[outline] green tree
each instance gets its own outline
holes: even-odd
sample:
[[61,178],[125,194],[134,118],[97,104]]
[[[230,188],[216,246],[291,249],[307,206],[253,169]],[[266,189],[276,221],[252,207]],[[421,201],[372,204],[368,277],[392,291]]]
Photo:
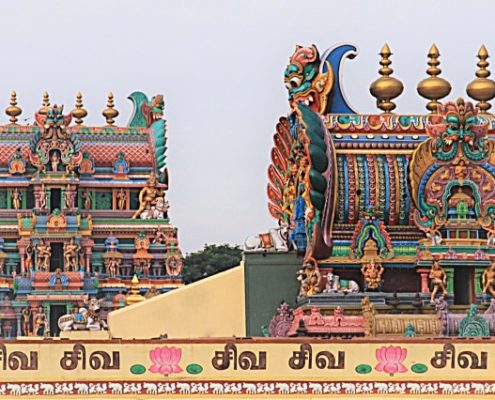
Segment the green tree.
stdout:
[[187,284],[239,265],[242,257],[242,250],[237,246],[231,246],[226,244],[220,245],[211,244],[211,245],[206,244],[202,250],[185,255],[183,275],[185,283]]

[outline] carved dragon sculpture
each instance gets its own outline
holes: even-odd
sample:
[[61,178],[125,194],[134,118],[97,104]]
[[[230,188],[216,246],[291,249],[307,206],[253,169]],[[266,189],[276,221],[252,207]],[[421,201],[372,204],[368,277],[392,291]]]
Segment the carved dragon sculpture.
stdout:
[[153,129],[153,136],[158,182],[168,184],[168,171],[166,167],[166,144],[167,140],[166,135],[166,122],[163,118],[164,102],[163,96],[159,94],[151,98],[151,102],[143,92],[133,92],[128,98],[133,102],[134,108],[128,127],[145,127]]
[[313,45],[308,47],[297,46],[285,70],[284,79],[288,92],[291,110],[288,118],[282,117],[278,122],[271,155],[272,163],[268,170],[269,182],[268,186],[269,208],[270,213],[283,226],[289,226],[291,231],[290,239],[294,241],[299,251],[306,251],[306,257],[322,258],[330,255],[332,242],[331,238],[335,207],[336,177],[335,171],[336,159],[333,143],[320,115],[330,112],[335,104],[340,112],[354,112],[345,101],[340,85],[334,86],[338,79],[334,71],[339,71],[342,59],[346,56],[352,57],[357,48],[348,44],[327,51],[321,59],[317,48]]

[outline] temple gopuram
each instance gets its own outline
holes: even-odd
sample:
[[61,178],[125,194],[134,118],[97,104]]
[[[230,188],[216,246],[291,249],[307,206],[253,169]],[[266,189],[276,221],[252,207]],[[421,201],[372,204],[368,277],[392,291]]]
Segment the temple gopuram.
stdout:
[[[279,249],[286,250],[293,248],[302,258],[302,267],[296,272],[300,285],[296,309],[289,312],[288,305],[282,305],[270,331],[274,335],[357,336],[383,334],[405,334],[436,335],[440,332],[456,335],[475,335],[473,331],[495,333],[495,174],[495,141],[490,137],[495,130],[495,118],[488,112],[491,107],[488,101],[495,97],[495,82],[489,78],[487,49],[482,46],[478,54],[479,61],[475,79],[467,85],[466,92],[476,103],[463,99],[440,101],[451,93],[451,84],[440,76],[439,50],[433,45],[428,54],[427,78],[417,84],[417,92],[427,100],[427,115],[395,115],[395,99],[403,93],[404,85],[393,74],[390,48],[385,44],[380,53],[379,78],[370,85],[369,90],[382,113],[374,115],[356,114],[341,89],[341,63],[345,55],[353,57],[356,50],[353,46],[343,45],[327,51],[321,56],[316,46],[297,47],[284,73],[291,109],[288,116],[280,118],[274,138],[268,188],[269,210],[280,226],[268,236],[268,240],[246,244],[251,251],[277,249],[277,236],[287,240]],[[486,321],[487,331],[460,323],[469,316]]]
[[135,92],[129,96],[135,107],[128,126],[118,127],[113,124],[119,113],[114,105],[113,94],[109,94],[107,108],[102,112],[107,124],[100,127],[88,127],[84,123],[87,112],[83,107],[81,94],[77,95],[75,109],[66,112],[63,106],[51,105],[48,94],[44,95],[42,108],[35,112],[33,125],[18,125],[18,118],[22,111],[17,104],[16,92],[12,92],[10,105],[6,110],[10,123],[0,127],[0,292],[0,308],[2,336],[9,338],[19,336],[57,336],[60,330],[59,317],[72,313],[86,322],[79,311],[85,311],[91,301],[98,301],[99,319],[105,320],[107,312],[132,303],[131,293],[138,296],[163,293],[181,285],[182,256],[178,244],[176,228],[170,224],[168,213],[169,206],[165,196],[168,186],[168,175],[165,162],[166,126],[163,116],[164,96],[158,95],[149,100],[143,93]]
[[[240,266],[144,300],[145,286],[154,284],[153,295],[180,284],[181,261],[175,229],[169,225],[164,191],[168,185],[163,153],[165,144],[162,97],[147,100],[141,93],[130,95],[136,105],[129,128],[114,128],[115,108],[109,98],[106,128],[85,128],[81,101],[71,115],[77,119],[72,126],[60,107],[44,106],[35,126],[21,127],[15,124],[19,112],[14,95],[9,113],[12,124],[0,129],[7,139],[3,173],[5,207],[0,213],[10,224],[1,225],[6,310],[13,310],[2,322],[28,321],[29,310],[41,309],[34,319],[35,335],[0,341],[0,398],[234,399],[470,399],[495,398],[495,139],[495,117],[489,113],[495,89],[488,67],[488,51],[482,45],[474,80],[465,87],[469,98],[450,98],[451,84],[441,76],[439,52],[434,44],[428,54],[427,77],[416,85],[419,95],[427,100],[425,114],[396,114],[396,102],[405,86],[393,73],[390,48],[385,44],[380,53],[379,77],[368,87],[380,111],[374,114],[358,114],[343,93],[343,60],[357,56],[356,46],[344,44],[320,53],[316,46],[296,47],[283,74],[289,100],[289,114],[278,119],[268,172],[269,211],[276,221],[271,230],[248,237]],[[41,337],[45,319],[58,316],[59,337]],[[59,316],[54,310],[61,305],[78,311]],[[109,311],[114,309],[101,319],[97,310]]]

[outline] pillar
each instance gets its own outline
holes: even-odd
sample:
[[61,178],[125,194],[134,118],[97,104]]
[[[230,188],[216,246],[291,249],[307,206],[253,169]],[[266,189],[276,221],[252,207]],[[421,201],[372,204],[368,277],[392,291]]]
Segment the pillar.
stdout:
[[445,269],[447,276],[447,286],[446,284],[447,291],[449,294],[453,294],[454,292],[454,268],[445,268]]
[[89,274],[90,274],[91,270],[91,263],[90,263],[92,252],[92,248],[88,246],[85,249],[85,261],[86,273]]
[[416,270],[418,271],[416,272],[420,274],[421,282],[421,293],[430,293],[429,282],[429,275],[430,269],[422,268],[420,268]]
[[482,294],[481,277],[484,271],[484,268],[476,268],[474,273],[474,277],[475,281],[474,280],[475,293],[476,295],[480,295]]
[[35,186],[34,189],[35,208],[36,209],[40,209],[40,201],[39,203],[40,197],[40,188],[39,186]]
[[161,276],[162,274],[162,261],[160,260],[154,259],[153,262],[152,271],[152,275],[155,276]]
[[22,334],[21,324],[21,320],[22,316],[20,312],[16,312],[16,336],[21,336]]

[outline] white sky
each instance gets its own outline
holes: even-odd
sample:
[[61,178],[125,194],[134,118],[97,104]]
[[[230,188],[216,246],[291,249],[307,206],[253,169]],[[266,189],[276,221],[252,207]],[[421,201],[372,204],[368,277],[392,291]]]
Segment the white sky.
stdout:
[[490,19],[495,7],[492,1],[463,2],[447,1],[303,1],[275,0],[242,1],[150,1],[104,0],[66,1],[33,1],[2,2],[0,18],[0,45],[1,53],[0,108],[7,107],[11,90],[16,89],[24,117],[33,122],[33,112],[40,107],[43,90],[48,90],[52,101],[72,110],[77,90],[83,92],[88,125],[103,125],[102,111],[105,107],[108,91],[114,91],[116,107],[121,111],[116,124],[127,125],[132,107],[126,96],[137,89],[151,95],[163,93],[166,101],[165,115],[168,122],[168,160],[171,188],[168,194],[172,223],[179,227],[180,243],[185,252],[195,251],[207,243],[241,244],[248,235],[264,231],[276,224],[267,212],[266,175],[275,123],[288,109],[282,72],[296,44],[316,44],[321,52],[337,43],[348,42],[356,44],[360,50],[358,57],[345,63],[344,84],[348,98],[360,113],[375,112],[374,99],[369,95],[368,86],[378,76],[378,53],[385,40],[391,46],[394,75],[405,83],[405,91],[398,101],[397,113],[423,113],[425,102],[416,93],[416,83],[425,77],[427,52],[433,41],[439,46],[444,77],[452,83],[451,99],[465,95],[465,87],[474,76],[477,50],[483,42],[495,54],[495,26]]

